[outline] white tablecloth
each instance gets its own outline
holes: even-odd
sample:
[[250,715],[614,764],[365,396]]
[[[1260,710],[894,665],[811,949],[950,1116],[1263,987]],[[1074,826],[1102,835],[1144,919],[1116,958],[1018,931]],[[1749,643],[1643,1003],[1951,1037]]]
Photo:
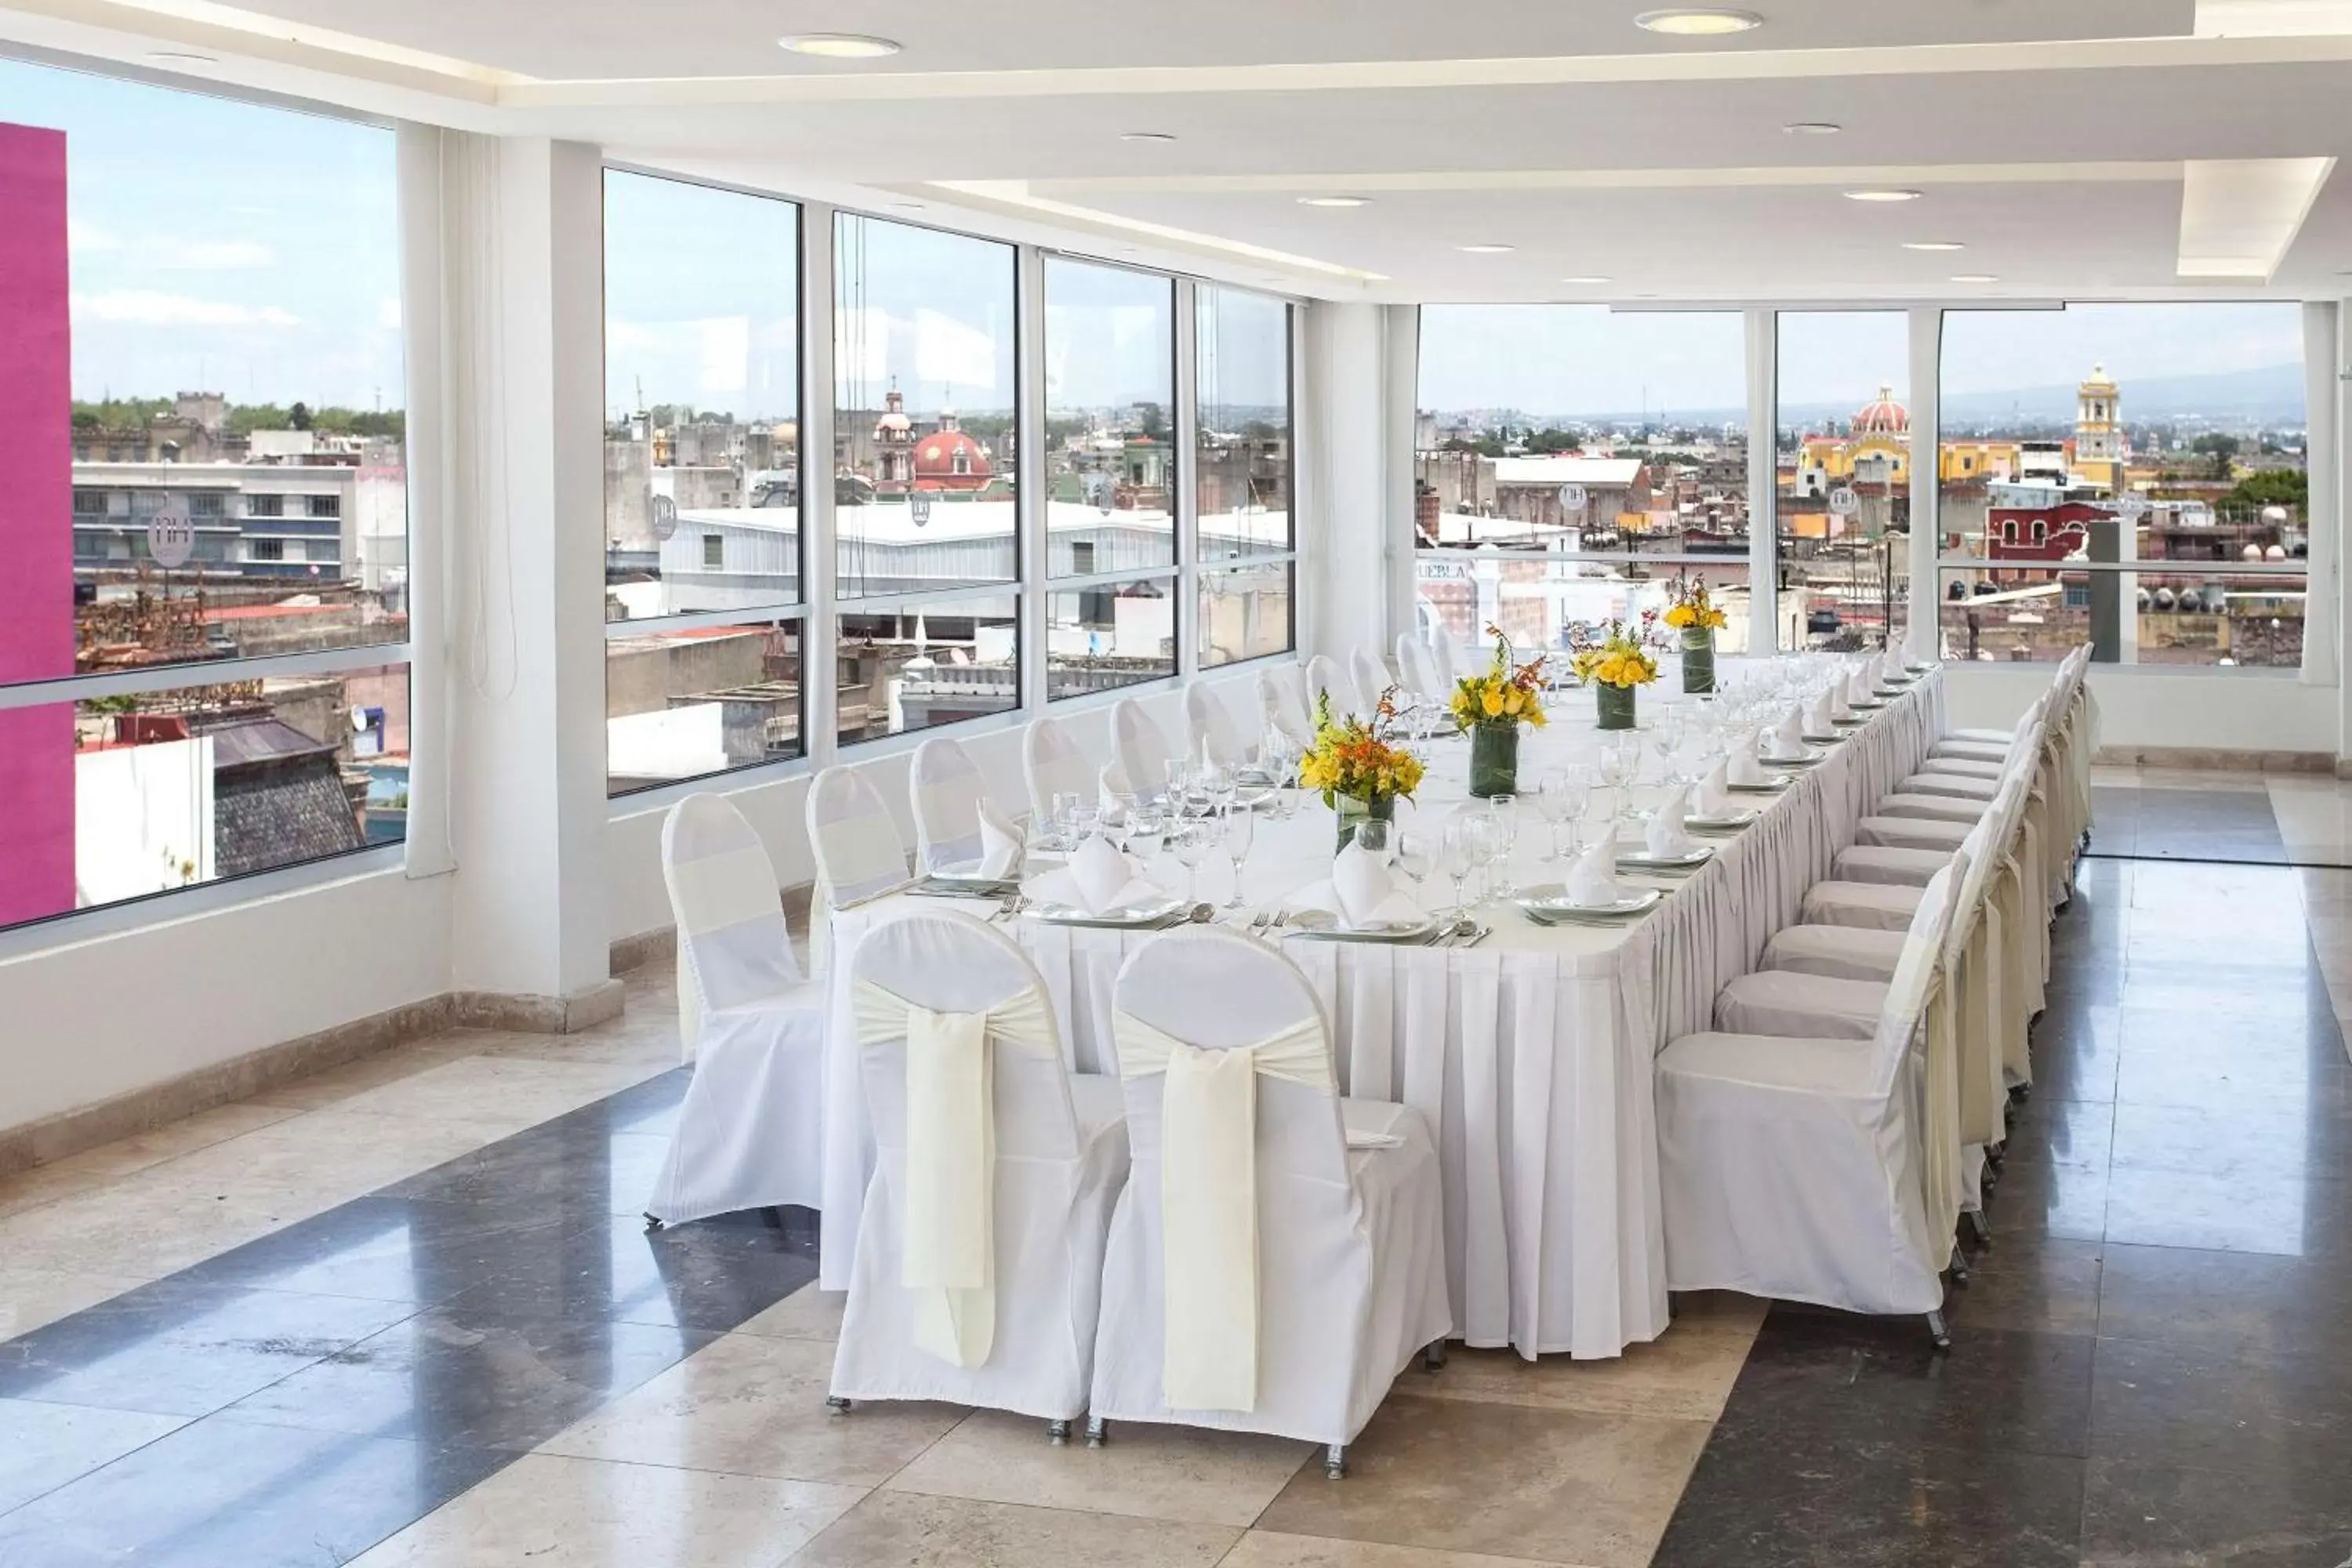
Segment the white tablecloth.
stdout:
[[[1795,919],[1802,895],[1852,840],[1855,821],[1917,766],[1942,727],[1942,677],[1931,672],[1777,796],[1738,796],[1767,804],[1763,816],[1672,890],[1658,910],[1629,928],[1538,927],[1503,902],[1475,911],[1493,934],[1475,949],[1423,948],[1290,938],[1283,945],[1321,992],[1334,1026],[1339,1073],[1347,1094],[1415,1105],[1437,1131],[1444,1171],[1449,1285],[1457,1331],[1471,1345],[1603,1358],[1661,1333],[1667,1321],[1651,1059],[1674,1037],[1710,1026],[1716,992],[1752,966],[1770,934]],[[847,958],[874,921],[940,901],[901,894],[835,914],[822,1284],[845,1289],[871,1155],[847,1026]],[[1075,1068],[1111,1072],[1111,984],[1127,952],[1150,933],[1012,921],[1045,978]],[[1251,909],[1270,904],[1327,871],[1335,835],[1331,814],[1311,804],[1288,824],[1262,821],[1243,887]],[[1555,700],[1553,724],[1522,742],[1521,783],[1598,752],[1590,695],[1567,691]],[[1433,825],[1466,796],[1467,741],[1453,737],[1420,744],[1430,766],[1417,815]],[[1560,879],[1562,867],[1543,862],[1549,831],[1525,801],[1512,872],[1517,883]],[[1200,896],[1223,900],[1233,884],[1222,860],[1202,868]],[[1655,686],[1642,695],[1645,708],[1679,699]],[[1181,892],[1182,870],[1169,862],[1167,882]],[[1664,795],[1654,785],[1634,791],[1636,804]]]

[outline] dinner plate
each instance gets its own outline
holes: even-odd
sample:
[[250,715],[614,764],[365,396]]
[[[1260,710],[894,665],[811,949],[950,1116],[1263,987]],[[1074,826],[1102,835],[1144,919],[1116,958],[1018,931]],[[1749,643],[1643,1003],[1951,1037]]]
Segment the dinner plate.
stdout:
[[928,872],[922,880],[939,886],[992,890],[1000,890],[1007,884],[1017,884],[1021,878],[1018,872],[992,876],[983,874],[978,862],[936,869]]
[[1564,885],[1548,884],[1534,888],[1512,900],[1538,924],[1576,923],[1600,925],[1618,925],[1652,909],[1661,901],[1664,893],[1656,888],[1633,890],[1614,904],[1599,906],[1580,905],[1569,901]]
[[1048,902],[1031,906],[1025,912],[1030,917],[1045,923],[1093,927],[1130,928],[1152,926],[1181,913],[1189,907],[1182,899],[1170,897],[1143,903],[1092,912],[1077,906]]
[[1793,781],[1793,775],[1786,773],[1772,773],[1762,782],[1754,784],[1729,783],[1726,786],[1727,790],[1738,793],[1776,794],[1786,788]]
[[1338,916],[1325,910],[1303,910],[1286,914],[1282,932],[1320,940],[1347,941],[1394,943],[1410,943],[1428,940],[1448,922],[1427,915],[1416,921],[1388,921],[1358,928],[1342,924]]
[[[1832,720],[1833,725],[1845,728],[1859,727],[1869,722],[1866,719],[1850,714],[1848,716]],[[1866,707],[1871,705],[1862,705]]]
[[1850,703],[1851,707],[1857,711],[1873,711],[1884,709],[1887,704],[1882,700],[1866,700]]
[[1721,816],[1711,816],[1687,813],[1684,819],[1685,827],[1702,831],[1727,832],[1743,828],[1759,819],[1761,814],[1759,808],[1744,808]]
[[1619,868],[1643,870],[1688,870],[1702,865],[1715,854],[1715,846],[1697,845],[1681,854],[1673,856],[1654,856],[1642,850],[1618,854],[1615,863]]

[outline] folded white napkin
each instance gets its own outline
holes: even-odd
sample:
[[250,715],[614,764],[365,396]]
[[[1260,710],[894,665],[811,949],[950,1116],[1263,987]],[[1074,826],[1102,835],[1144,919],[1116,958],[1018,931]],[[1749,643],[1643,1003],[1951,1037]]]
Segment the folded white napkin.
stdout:
[[1627,890],[1612,878],[1616,847],[1613,838],[1606,839],[1578,857],[1566,880],[1567,900],[1575,906],[1600,907],[1622,902]]
[[1853,711],[1848,701],[1845,683],[1842,679],[1832,683],[1827,693],[1830,715],[1833,721],[1853,718]]
[[1380,858],[1351,842],[1335,858],[1329,878],[1300,890],[1286,901],[1295,910],[1319,910],[1335,915],[1349,928],[1422,921],[1425,914],[1412,896],[1399,886],[1387,866]]
[[1120,764],[1115,761],[1101,768],[1098,777],[1098,805],[1107,810],[1113,805],[1114,797],[1133,793],[1131,784]]
[[1873,660],[1871,677],[1874,688],[1884,689],[1893,686],[1903,677],[1904,671],[1899,656],[1891,648],[1882,650]]
[[980,874],[985,878],[1002,878],[1016,874],[1022,861],[1023,839],[1020,829],[984,798],[978,805],[978,822],[982,846]]
[[1157,901],[1166,897],[1162,889],[1143,874],[1141,865],[1097,835],[1083,840],[1064,867],[1045,872],[1024,884],[1024,892],[1036,901],[1070,905],[1094,915]]
[[1866,668],[1857,667],[1848,672],[1844,682],[1843,700],[1848,707],[1874,700],[1872,675]]
[[1758,760],[1753,746],[1735,746],[1727,756],[1723,782],[1726,785],[1760,785],[1768,782],[1765,770]]
[[1806,735],[1825,737],[1834,732],[1834,693],[1823,692],[1813,699],[1805,708],[1802,721],[1802,732]]
[[1793,703],[1766,736],[1764,747],[1764,759],[1784,761],[1802,758],[1806,754],[1803,737],[1810,728],[1802,709]]
[[1654,857],[1678,856],[1689,852],[1694,844],[1684,825],[1689,792],[1687,785],[1675,785],[1646,826],[1645,842],[1648,852]]
[[[1728,816],[1732,808],[1727,791],[1729,760],[1718,759],[1698,782],[1692,802],[1694,813],[1704,817],[1719,819]],[[1760,774],[1760,771],[1752,758],[1745,758],[1748,767]]]

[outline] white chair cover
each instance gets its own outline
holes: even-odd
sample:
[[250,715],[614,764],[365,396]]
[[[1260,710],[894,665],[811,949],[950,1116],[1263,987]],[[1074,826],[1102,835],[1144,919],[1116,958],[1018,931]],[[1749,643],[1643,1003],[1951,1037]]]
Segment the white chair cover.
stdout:
[[1932,1061],[1920,1027],[1939,981],[1942,941],[1952,914],[1954,872],[1947,869],[1930,885],[1871,1040],[1823,1040],[1708,1033],[1676,1038],[1658,1058],[1657,1092],[1664,1217],[1670,1288],[1719,1289],[1867,1312],[1923,1313],[1941,1307],[1940,1272],[1952,1249],[1948,1227],[1939,1231],[1929,1195],[1937,1182],[1924,1135]]
[[1369,717],[1367,701],[1356,689],[1355,682],[1337,660],[1318,653],[1308,659],[1306,673],[1306,694],[1310,713],[1314,711],[1318,695],[1328,695],[1334,718],[1344,718],[1349,715]]
[[1445,692],[1450,694],[1461,678],[1461,661],[1455,651],[1452,639],[1441,627],[1433,632],[1430,644],[1433,666]]
[[1341,1100],[1334,1091],[1327,1026],[1311,985],[1287,960],[1261,943],[1213,928],[1181,928],[1140,945],[1123,966],[1115,989],[1115,1024],[1135,1163],[1112,1226],[1091,1405],[1094,1415],[1267,1432],[1330,1445],[1350,1441],[1416,1352],[1450,1332],[1438,1165],[1428,1125],[1406,1105]]
[[813,961],[820,977],[828,972],[830,913],[905,884],[909,879],[904,845],[881,797],[862,772],[838,764],[821,771],[812,782],[806,803],[806,821],[817,872],[812,898],[811,937]]
[[1061,723],[1050,718],[1039,718],[1027,725],[1024,737],[1024,774],[1035,822],[1049,820],[1055,795],[1066,793],[1087,800],[1097,795],[1099,768],[1077,747]]
[[793,957],[774,868],[754,830],[729,800],[700,792],[674,805],[663,823],[663,867],[677,932],[681,1036],[686,1058],[696,1064],[646,1213],[666,1222],[680,1223],[718,1214],[782,1205],[817,1205],[821,1199],[824,1004],[821,988],[804,982]]
[[1391,674],[1376,650],[1359,647],[1351,653],[1350,670],[1357,693],[1367,713],[1377,705],[1382,694],[1397,683],[1397,677]]
[[1244,737],[1220,694],[1207,684],[1197,681],[1186,689],[1184,695],[1189,755],[1197,760],[1205,756],[1220,766],[1230,767],[1247,760],[1253,742]]
[[1111,719],[1115,761],[1129,790],[1150,794],[1166,789],[1169,765],[1175,753],[1162,731],[1135,699],[1121,699],[1113,705]]
[[877,1157],[859,1218],[856,1248],[831,1390],[844,1398],[944,1400],[1066,1420],[1084,1411],[1088,1392],[1104,1242],[1128,1163],[1124,1121],[1116,1083],[1067,1073],[1052,1007],[1042,980],[1015,942],[967,915],[942,910],[878,923],[858,944],[853,972],[860,1078]]
[[959,742],[946,736],[926,739],[913,753],[909,774],[909,792],[917,834],[917,867],[925,872],[977,862],[984,851],[978,814],[986,794],[982,773]]
[[1301,670],[1295,665],[1279,665],[1259,671],[1257,685],[1262,717],[1267,728],[1276,731],[1298,747],[1309,747],[1315,741],[1311,705],[1304,695]]
[[1451,699],[1452,689],[1440,677],[1429,648],[1411,632],[1398,635],[1395,645],[1399,680],[1409,691],[1427,700],[1442,703]]

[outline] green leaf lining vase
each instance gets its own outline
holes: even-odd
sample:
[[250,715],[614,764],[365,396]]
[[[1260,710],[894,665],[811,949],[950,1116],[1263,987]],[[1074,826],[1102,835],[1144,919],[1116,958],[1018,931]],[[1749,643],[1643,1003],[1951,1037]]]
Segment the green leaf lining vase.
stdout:
[[1516,795],[1520,726],[1514,722],[1475,723],[1471,728],[1469,792],[1474,797],[1491,798]]
[[1636,727],[1636,699],[1638,688],[1633,686],[1619,686],[1604,682],[1595,682],[1594,687],[1598,714],[1598,728],[1602,731],[1631,731]]
[[1334,802],[1338,824],[1337,850],[1344,850],[1352,842],[1359,826],[1367,819],[1392,823],[1394,816],[1395,795],[1381,795],[1367,800],[1347,795],[1337,795]]
[[1711,693],[1716,690],[1714,638],[1712,628],[1693,626],[1681,628],[1683,691],[1692,694]]

